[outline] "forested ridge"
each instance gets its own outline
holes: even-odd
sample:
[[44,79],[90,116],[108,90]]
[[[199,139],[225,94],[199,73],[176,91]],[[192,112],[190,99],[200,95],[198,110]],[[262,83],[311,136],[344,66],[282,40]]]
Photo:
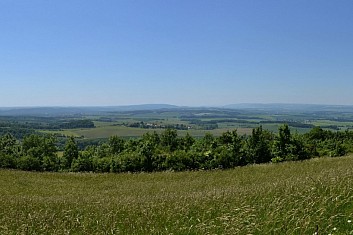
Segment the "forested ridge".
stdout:
[[92,145],[80,150],[74,137],[69,137],[66,142],[63,153],[58,154],[57,140],[55,136],[34,134],[28,135],[21,140],[8,133],[0,136],[0,168],[6,168],[36,171],[69,171],[78,172],[82,171],[103,172],[146,172],[172,170],[176,171],[191,170],[198,170],[223,169],[252,164],[303,160],[316,157],[327,156],[331,157],[342,156],[349,152],[353,152],[353,131],[335,132],[317,127],[312,128],[310,132],[305,134],[291,133],[288,124],[283,124],[277,134],[264,129],[260,126],[253,129],[251,135],[239,135],[236,130],[228,131],[217,137],[207,133],[203,138],[198,139],[187,134],[180,138],[176,129],[166,129],[160,134],[155,132],[144,134],[141,138],[128,140],[115,136],[110,137],[108,141],[96,145]]

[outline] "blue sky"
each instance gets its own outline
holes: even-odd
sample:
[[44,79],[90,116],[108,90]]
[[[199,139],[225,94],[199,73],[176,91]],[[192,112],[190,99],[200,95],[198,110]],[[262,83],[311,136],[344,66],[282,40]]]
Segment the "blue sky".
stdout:
[[236,103],[304,103],[327,104],[353,104],[353,0],[330,1],[318,0],[211,0],[69,0],[0,0],[0,79],[1,83],[0,106],[58,106],[121,105],[155,103],[164,103],[195,106],[202,105],[222,105]]

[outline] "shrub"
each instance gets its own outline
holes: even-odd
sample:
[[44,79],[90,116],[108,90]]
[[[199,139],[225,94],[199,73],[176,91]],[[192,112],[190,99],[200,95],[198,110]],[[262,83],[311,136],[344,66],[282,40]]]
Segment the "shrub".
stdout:
[[93,158],[92,159],[93,171],[96,172],[102,172],[100,173],[106,172],[110,172],[111,164],[112,162],[111,157],[105,157],[101,158],[95,157]]
[[79,172],[84,171],[82,172],[92,171],[93,169],[92,159],[90,155],[86,152],[82,152],[77,159],[74,159],[71,165],[71,170],[75,172]]
[[166,164],[165,164],[167,169],[178,171],[182,171],[185,170],[190,169],[191,164],[192,162],[188,155],[187,155],[185,151],[178,150],[173,153],[166,158]]
[[44,171],[58,171],[60,167],[59,160],[56,156],[45,156],[43,159],[42,163],[42,167]]
[[38,171],[42,170],[41,167],[41,163],[39,159],[31,156],[23,156],[19,158],[17,162],[17,168],[22,170],[33,171]]
[[120,155],[119,158],[120,165],[123,172],[134,172],[141,171],[143,168],[144,159],[142,155],[136,152],[125,152]]
[[7,154],[1,153],[0,151],[0,168],[15,168],[15,159],[11,156]]

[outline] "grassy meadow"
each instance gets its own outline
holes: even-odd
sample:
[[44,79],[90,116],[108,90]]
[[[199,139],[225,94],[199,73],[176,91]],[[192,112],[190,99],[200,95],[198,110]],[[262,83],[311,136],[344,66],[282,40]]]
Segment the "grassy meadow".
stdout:
[[255,165],[227,170],[188,172],[172,172],[129,174],[57,173],[46,173],[0,170],[0,234],[315,234],[353,234],[353,155],[339,158],[320,158],[307,161],[276,164]]

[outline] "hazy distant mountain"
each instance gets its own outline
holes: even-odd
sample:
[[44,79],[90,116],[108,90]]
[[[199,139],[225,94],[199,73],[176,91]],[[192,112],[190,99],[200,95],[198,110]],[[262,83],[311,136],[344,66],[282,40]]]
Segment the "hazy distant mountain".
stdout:
[[111,112],[135,111],[142,110],[148,110],[167,109],[178,108],[178,106],[165,104],[143,104],[141,105],[137,105],[115,106],[107,106],[85,107],[14,107],[0,108],[0,115],[3,116],[52,116],[73,115],[83,115],[104,113]]
[[324,111],[345,112],[353,112],[353,106],[351,105],[331,105],[309,104],[290,104],[272,103],[268,104],[254,103],[243,103],[241,104],[232,104],[223,106],[223,108],[232,109],[244,109],[242,110],[249,109],[255,110],[272,111],[306,111],[313,112]]
[[179,108],[179,106],[172,105],[166,104],[143,104],[139,105],[134,105],[120,106],[108,107],[106,108],[110,108],[111,111],[130,111],[145,110],[149,110],[166,109],[170,109]]
[[83,114],[88,112],[88,108],[70,107],[17,107],[15,108],[0,108],[0,115],[3,116],[53,116],[70,115],[74,115]]
[[170,109],[183,110],[193,110],[230,109],[247,111],[256,111],[272,113],[276,112],[340,112],[353,113],[353,106],[337,105],[294,104],[268,104],[245,103],[241,104],[232,104],[219,107],[194,107],[178,106],[166,104],[147,104],[137,105],[115,106],[75,107],[16,107],[0,108],[0,116],[54,116],[99,115],[103,115],[108,113],[119,112],[145,111],[152,110]]

